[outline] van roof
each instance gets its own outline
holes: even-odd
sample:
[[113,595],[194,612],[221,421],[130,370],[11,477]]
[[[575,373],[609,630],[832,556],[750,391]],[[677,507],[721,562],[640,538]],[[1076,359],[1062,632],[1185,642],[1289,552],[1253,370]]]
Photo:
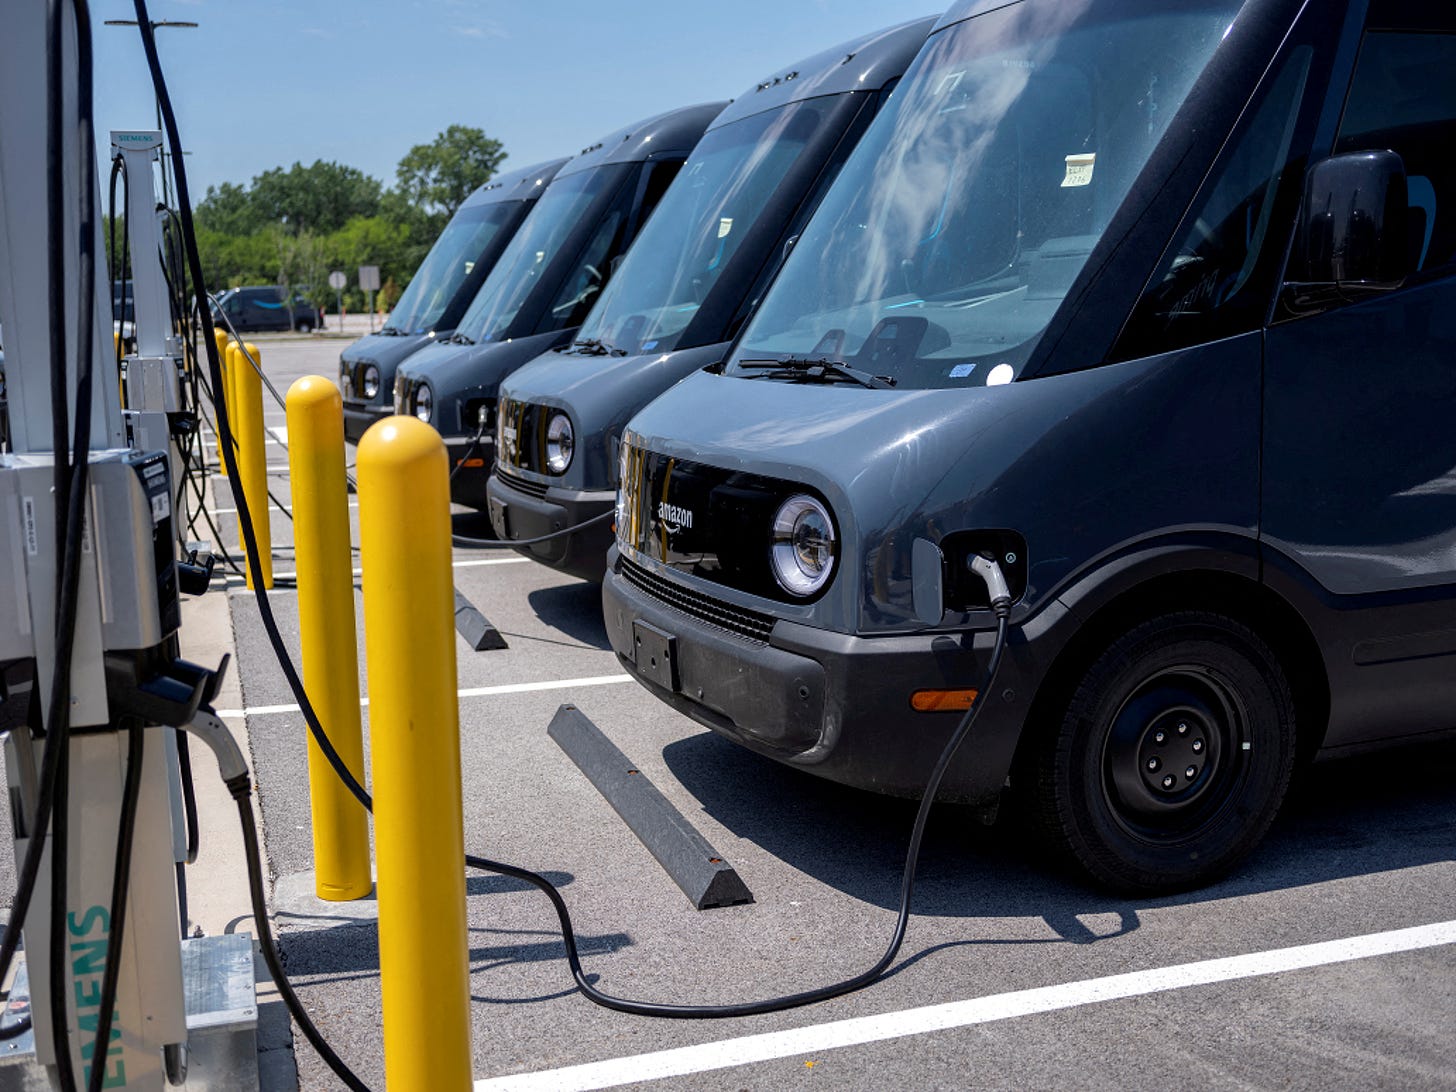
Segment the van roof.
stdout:
[[568,160],[564,157],[496,175],[478,188],[462,204],[461,208],[531,199],[539,194]]
[[709,125],[729,103],[722,101],[684,107],[661,113],[615,131],[584,148],[560,170],[558,177],[563,177],[604,164],[640,162],[676,154],[685,156],[691,151]]
[[930,15],[873,32],[819,52],[779,71],[746,89],[713,122],[710,129],[789,103],[815,97],[857,91],[875,91],[904,72],[937,22],[937,16]]

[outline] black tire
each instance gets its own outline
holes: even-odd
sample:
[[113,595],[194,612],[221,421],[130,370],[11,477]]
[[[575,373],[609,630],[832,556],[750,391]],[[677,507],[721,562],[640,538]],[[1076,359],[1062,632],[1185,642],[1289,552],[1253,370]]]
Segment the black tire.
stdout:
[[313,323],[307,319],[298,320],[296,327],[297,332],[308,334],[313,331]]
[[1055,846],[1094,881],[1123,892],[1164,893],[1203,885],[1224,874],[1254,848],[1267,831],[1285,795],[1294,765],[1296,733],[1294,705],[1286,676],[1270,647],[1242,623],[1214,613],[1182,612],[1144,622],[1111,643],[1089,666],[1065,707],[1060,724],[1040,740],[1036,755],[1035,801],[1041,825]]

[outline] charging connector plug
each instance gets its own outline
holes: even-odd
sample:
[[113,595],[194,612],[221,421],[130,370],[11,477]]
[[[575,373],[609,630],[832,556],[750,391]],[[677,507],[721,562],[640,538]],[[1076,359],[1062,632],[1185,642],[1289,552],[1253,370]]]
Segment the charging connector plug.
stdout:
[[1012,602],[1008,584],[998,562],[989,553],[976,553],[969,558],[969,568],[985,582],[987,588],[991,606],[998,618],[1004,618],[1008,616]]

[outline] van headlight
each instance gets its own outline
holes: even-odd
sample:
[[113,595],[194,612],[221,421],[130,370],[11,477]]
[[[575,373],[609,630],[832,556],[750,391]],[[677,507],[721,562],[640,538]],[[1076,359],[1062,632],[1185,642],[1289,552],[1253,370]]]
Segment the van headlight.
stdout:
[[361,376],[362,393],[366,399],[372,400],[378,395],[380,388],[380,374],[377,366],[370,364],[363,369]]
[[433,409],[433,397],[431,389],[427,383],[421,383],[415,391],[413,412],[418,419],[426,423],[431,421]]
[[816,498],[800,494],[791,497],[782,504],[774,518],[771,536],[771,564],[776,580],[789,593],[796,596],[809,596],[821,590],[830,579],[837,550],[833,524],[827,509]]
[[546,434],[546,461],[548,469],[554,474],[563,474],[570,465],[574,451],[574,432],[567,414],[558,411],[553,413],[547,425]]

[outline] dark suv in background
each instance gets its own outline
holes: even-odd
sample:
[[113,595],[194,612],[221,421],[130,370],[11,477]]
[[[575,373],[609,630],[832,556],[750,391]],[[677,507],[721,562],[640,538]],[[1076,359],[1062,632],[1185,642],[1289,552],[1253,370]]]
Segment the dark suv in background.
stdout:
[[290,301],[277,286],[246,286],[225,291],[217,297],[214,312],[214,321],[219,323],[218,310],[226,319],[224,326],[229,325],[239,333],[295,330],[306,333],[322,327],[322,316],[318,308],[296,292]]

